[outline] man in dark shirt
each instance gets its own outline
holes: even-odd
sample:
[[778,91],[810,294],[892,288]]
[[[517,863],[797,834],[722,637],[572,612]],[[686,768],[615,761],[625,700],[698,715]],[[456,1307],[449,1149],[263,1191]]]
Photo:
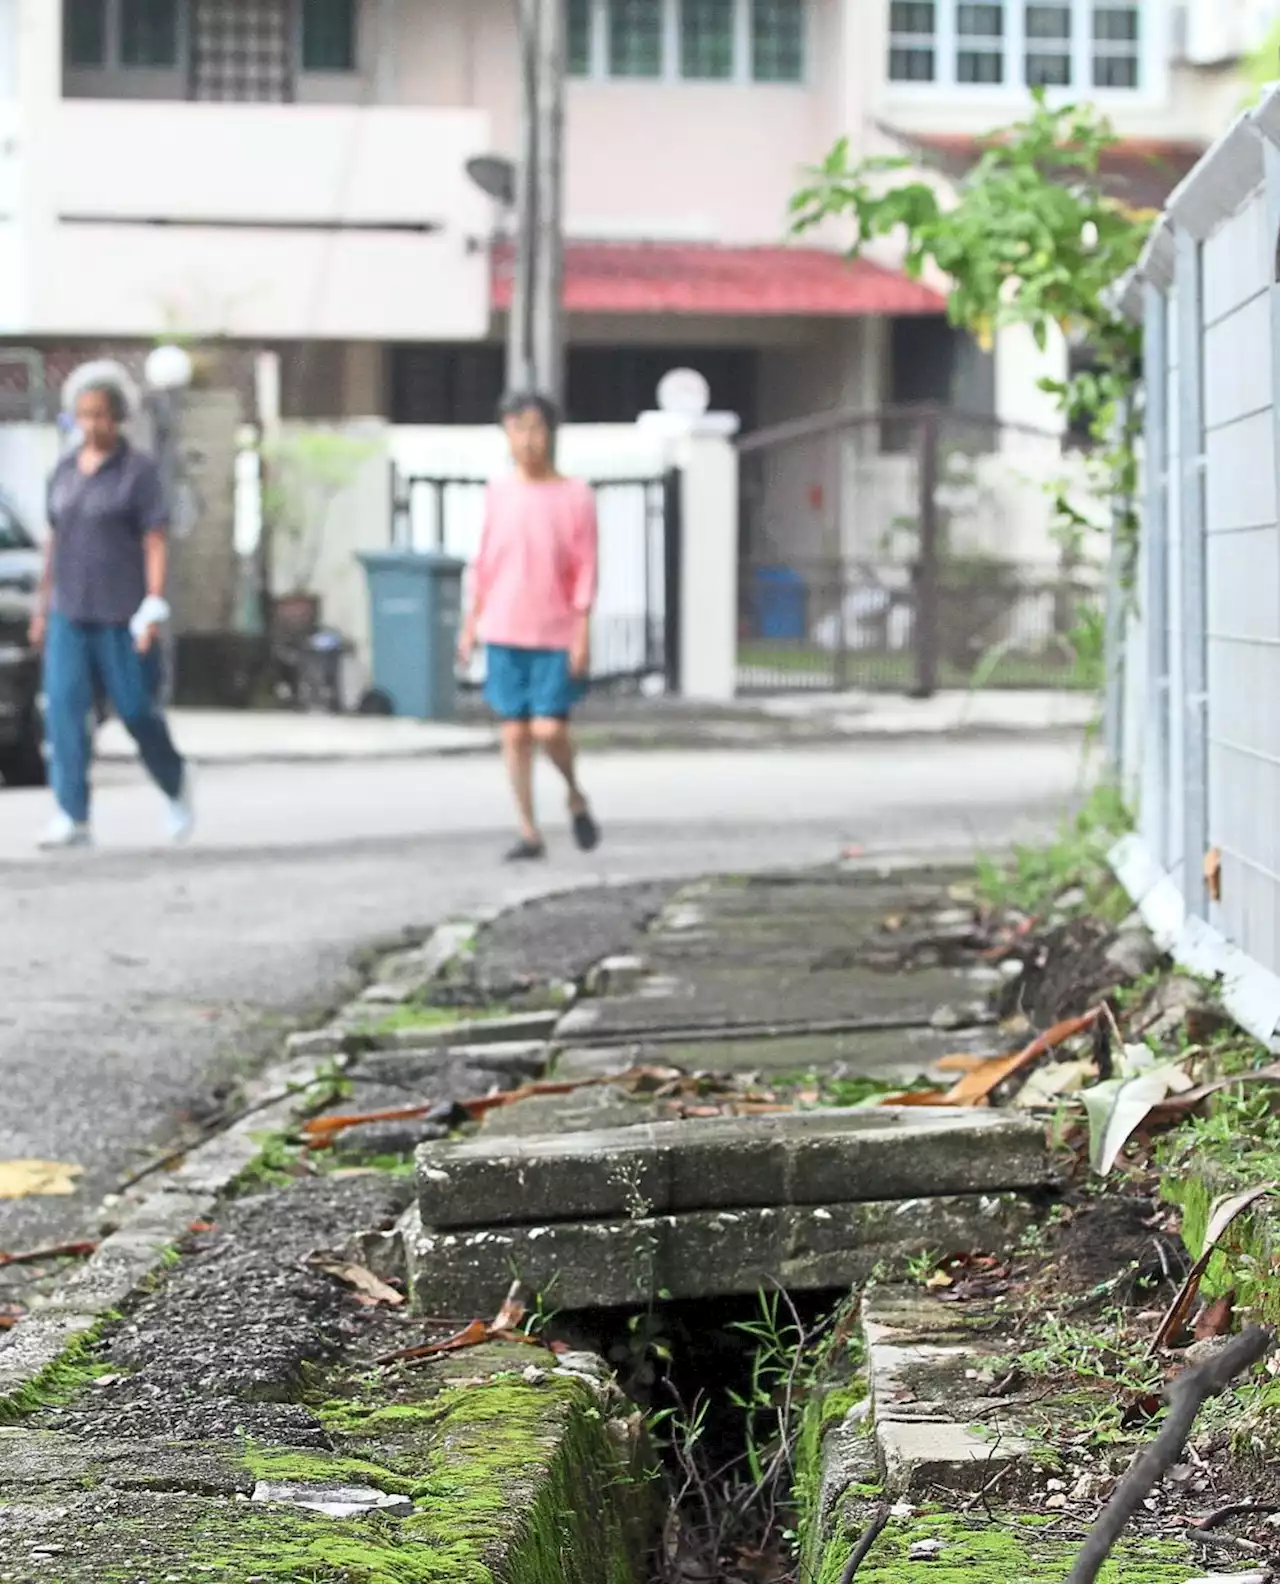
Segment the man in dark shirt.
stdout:
[[49,848],[82,846],[89,842],[90,719],[96,690],[102,691],[137,744],[141,760],[169,803],[169,833],[176,842],[189,838],[193,827],[189,776],[157,704],[159,672],[158,626],[169,617],[164,592],[167,563],[167,508],[155,463],[131,446],[120,430],[129,410],[124,388],[105,375],[81,385],[75,401],[75,416],[83,443],[60,461],[50,480],[48,499],[49,536],[39,603],[30,636],[43,650],[51,785],[59,808],[40,845]]

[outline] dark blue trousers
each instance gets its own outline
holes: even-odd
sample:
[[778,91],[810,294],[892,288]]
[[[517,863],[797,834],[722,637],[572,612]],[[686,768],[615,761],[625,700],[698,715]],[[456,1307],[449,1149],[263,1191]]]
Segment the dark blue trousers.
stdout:
[[76,623],[52,613],[45,638],[44,677],[52,790],[59,806],[74,822],[86,822],[89,811],[90,720],[96,686],[104,692],[117,716],[135,740],[143,764],[166,797],[177,798],[183,785],[184,767],[157,703],[160,675],[160,656],[155,644],[147,655],[139,655],[127,626]]

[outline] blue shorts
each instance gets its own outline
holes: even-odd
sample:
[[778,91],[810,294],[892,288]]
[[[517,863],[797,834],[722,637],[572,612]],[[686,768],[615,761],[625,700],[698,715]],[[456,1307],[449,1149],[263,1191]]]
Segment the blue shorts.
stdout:
[[489,643],[486,647],[486,678],[483,695],[494,712],[503,720],[565,719],[586,691],[585,683],[571,674],[568,652],[563,650],[531,649]]

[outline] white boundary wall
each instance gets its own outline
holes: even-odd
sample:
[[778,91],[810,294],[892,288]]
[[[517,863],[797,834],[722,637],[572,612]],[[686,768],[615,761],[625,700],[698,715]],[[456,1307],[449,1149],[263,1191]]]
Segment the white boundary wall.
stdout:
[[[1121,780],[1139,803],[1139,830],[1117,853],[1117,868],[1165,945],[1197,970],[1222,974],[1228,1001],[1256,1035],[1274,1044],[1280,1031],[1280,343],[1280,91],[1278,84],[1255,110],[1242,116],[1175,190],[1125,291],[1125,305],[1144,325],[1146,379],[1143,514],[1136,606],[1124,637],[1126,719],[1113,725],[1111,741],[1121,745]],[[1220,853],[1220,898],[1211,900],[1205,860]]]

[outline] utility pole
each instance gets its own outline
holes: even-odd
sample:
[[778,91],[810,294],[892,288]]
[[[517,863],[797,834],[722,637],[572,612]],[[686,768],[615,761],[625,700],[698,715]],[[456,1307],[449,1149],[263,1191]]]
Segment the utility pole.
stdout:
[[563,313],[562,299],[564,271],[563,205],[564,90],[566,66],[566,0],[537,0],[535,163],[537,199],[532,332],[534,374],[538,388],[559,404],[563,400],[564,374]]
[[539,0],[516,0],[520,78],[520,145],[515,166],[515,225],[512,290],[509,310],[506,380],[508,391],[529,390],[536,382],[532,331],[538,196],[538,84],[540,13],[543,7]]

